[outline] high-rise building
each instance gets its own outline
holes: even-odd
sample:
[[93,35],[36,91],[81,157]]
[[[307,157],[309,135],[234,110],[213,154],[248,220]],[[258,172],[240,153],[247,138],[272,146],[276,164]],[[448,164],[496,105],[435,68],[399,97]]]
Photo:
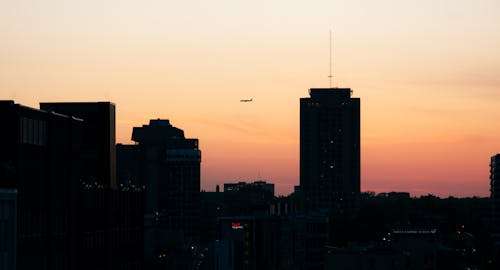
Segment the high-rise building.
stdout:
[[349,211],[355,207],[356,198],[360,191],[360,99],[351,97],[352,90],[348,88],[328,88],[324,89],[309,89],[310,98],[300,98],[300,188],[305,210],[324,209],[335,212]]
[[[105,141],[114,130],[88,128],[93,126],[91,118],[85,120],[74,117],[78,112],[70,116],[53,111],[49,112],[16,104],[12,101],[0,101],[0,121],[2,128],[0,135],[0,190],[15,190],[16,193],[7,194],[11,199],[15,198],[17,233],[12,233],[10,222],[12,203],[1,201],[6,198],[0,194],[0,266],[5,266],[2,258],[3,244],[8,244],[9,260],[12,260],[11,241],[15,236],[16,269],[75,269],[142,269],[143,217],[143,196],[142,189],[125,187],[119,190],[108,186],[109,180],[99,168],[108,168],[105,172],[111,172],[111,159],[102,157],[92,152],[90,144]],[[90,131],[97,142],[87,141],[88,145],[82,145]],[[3,237],[2,232],[8,233],[10,237]],[[96,153],[102,153],[106,151],[101,149]],[[83,178],[86,174],[92,178]],[[5,224],[2,217],[7,217]]]
[[132,139],[137,145],[117,145],[119,183],[129,182],[145,187],[145,251],[146,259],[153,258],[167,254],[171,257],[174,253],[171,247],[180,247],[199,242],[200,180],[200,174],[201,152],[198,148],[198,139],[189,139],[184,137],[184,132],[170,124],[169,120],[150,120],[149,125],[144,125],[133,129]]
[[104,186],[116,188],[116,156],[115,117],[115,104],[108,102],[58,102],[56,103],[40,103],[40,109],[45,111],[54,112],[78,118],[83,120],[82,139],[80,155],[81,163],[81,172],[80,179],[86,182],[97,183]]
[[[0,120],[2,127],[0,134],[0,189],[17,189],[17,232],[16,236],[17,269],[76,269],[78,252],[76,248],[78,236],[74,231],[78,218],[78,153],[82,120],[74,119],[67,116],[47,112],[16,104],[12,101],[0,101]],[[2,243],[4,238],[0,235]]]

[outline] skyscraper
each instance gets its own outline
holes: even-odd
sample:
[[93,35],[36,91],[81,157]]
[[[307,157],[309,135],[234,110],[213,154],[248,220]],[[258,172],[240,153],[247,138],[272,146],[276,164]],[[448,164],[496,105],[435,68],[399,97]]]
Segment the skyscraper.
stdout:
[[327,88],[323,89],[309,89],[310,98],[300,98],[300,184],[306,210],[325,209],[335,212],[348,211],[354,207],[356,198],[360,191],[360,99],[351,97],[352,90],[348,88]]
[[172,126],[168,120],[150,120],[149,125],[144,125],[133,129],[132,139],[137,145],[117,145],[119,183],[129,182],[146,187],[145,201],[145,247],[146,261],[153,257],[157,257],[167,253],[169,258],[174,254],[171,247],[187,245],[199,241],[200,180],[200,171],[201,153],[198,147],[198,139],[185,139],[183,130]]

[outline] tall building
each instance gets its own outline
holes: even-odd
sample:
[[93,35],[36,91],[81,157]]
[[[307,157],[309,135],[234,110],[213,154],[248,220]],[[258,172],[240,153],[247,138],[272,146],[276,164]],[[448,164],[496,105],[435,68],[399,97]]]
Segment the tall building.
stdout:
[[96,269],[124,267],[138,269],[142,268],[143,216],[143,190],[136,186],[127,185],[118,187],[116,183],[115,103],[107,102],[53,102],[40,104],[41,109],[52,113],[66,115],[73,119],[81,119],[80,140],[78,151],[78,196],[74,196],[78,201],[78,221],[73,229],[79,233],[78,251],[79,261],[78,265],[79,269]]
[[129,182],[145,187],[145,249],[146,259],[166,255],[172,256],[176,251],[172,251],[172,247],[180,247],[199,242],[200,180],[200,174],[201,152],[198,148],[198,139],[189,139],[184,137],[184,132],[170,124],[169,120],[150,120],[149,125],[144,125],[133,129],[132,139],[137,145],[117,145],[119,183]]
[[40,109],[45,111],[54,112],[78,118],[83,120],[82,139],[80,155],[81,163],[81,173],[80,178],[86,182],[97,183],[104,186],[116,188],[116,156],[115,115],[115,104],[108,102],[59,102],[57,103],[40,103]]
[[[3,251],[2,244],[12,238],[1,236],[6,228],[10,237],[16,237],[16,269],[76,269],[142,269],[143,218],[142,189],[132,188],[114,189],[109,186],[110,181],[100,168],[107,168],[105,172],[111,172],[111,159],[96,155],[86,143],[84,137],[94,132],[95,141],[105,141],[114,130],[89,128],[93,126],[91,118],[85,120],[53,111],[49,112],[16,104],[12,101],[0,101],[0,121],[2,128],[0,135],[0,190],[15,190],[18,194],[9,194],[10,198],[16,197],[17,233],[4,226],[3,217],[13,216],[12,213],[4,216],[6,201],[0,204],[0,257]],[[96,153],[105,153],[106,149],[97,149]],[[101,148],[105,146],[93,142]],[[113,155],[108,153],[103,155],[108,157]],[[1,257],[0,265],[4,265]]]
[[349,211],[355,206],[356,198],[360,191],[360,99],[351,97],[352,90],[348,88],[328,88],[324,89],[309,89],[310,98],[300,98],[300,187],[306,210],[325,209],[335,212]]
[[[2,128],[0,135],[0,189],[17,189],[17,232],[16,237],[17,269],[77,269],[77,242],[78,236],[73,230],[78,223],[78,155],[79,137],[82,120],[75,119],[67,116],[47,112],[16,104],[12,101],[0,101],[0,121]],[[1,235],[0,243],[5,240]]]

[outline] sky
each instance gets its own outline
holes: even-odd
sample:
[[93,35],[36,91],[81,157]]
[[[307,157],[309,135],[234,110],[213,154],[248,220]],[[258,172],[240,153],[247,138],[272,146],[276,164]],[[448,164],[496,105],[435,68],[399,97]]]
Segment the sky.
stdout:
[[[0,5],[0,99],[10,99],[27,106],[38,107],[38,102],[77,101],[113,101],[117,108],[117,143],[131,143],[132,127],[147,124],[149,119],[164,118],[185,131],[187,137],[198,138],[202,152],[201,185],[204,190],[214,190],[216,184],[264,179],[275,184],[277,193],[286,196],[299,182],[299,97],[308,97],[308,88],[329,87],[329,31],[333,31],[333,86],[353,88],[353,97],[361,98],[361,187],[363,191],[408,191],[414,196],[433,194],[443,197],[489,196],[489,158],[500,150],[500,0],[461,0],[313,1],[145,0],[90,0],[82,1],[60,0],[1,0]],[[253,97],[251,104],[238,102]]]

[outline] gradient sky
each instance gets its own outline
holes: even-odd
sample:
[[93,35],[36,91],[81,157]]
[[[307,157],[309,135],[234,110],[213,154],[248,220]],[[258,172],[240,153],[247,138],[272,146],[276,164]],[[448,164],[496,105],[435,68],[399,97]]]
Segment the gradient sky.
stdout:
[[[144,0],[140,1],[68,0],[2,0],[0,4],[0,99],[12,99],[21,104],[37,107],[39,102],[58,101],[113,101],[117,107],[117,142],[130,143],[132,127],[148,123],[150,118],[167,118],[174,125],[184,130],[187,137],[199,138],[202,151],[202,189],[213,190],[215,185],[238,180],[251,181],[261,178],[275,183],[278,194],[288,194],[299,181],[299,97],[308,97],[308,88],[328,86],[329,54],[329,29],[334,31],[334,86],[353,88],[354,97],[361,97],[362,131],[362,190],[385,191],[410,191],[414,196],[431,193],[441,196],[487,196],[489,192],[489,157],[500,151],[500,1],[465,0],[311,1],[236,1]],[[239,103],[242,98],[254,98],[254,103]]]

